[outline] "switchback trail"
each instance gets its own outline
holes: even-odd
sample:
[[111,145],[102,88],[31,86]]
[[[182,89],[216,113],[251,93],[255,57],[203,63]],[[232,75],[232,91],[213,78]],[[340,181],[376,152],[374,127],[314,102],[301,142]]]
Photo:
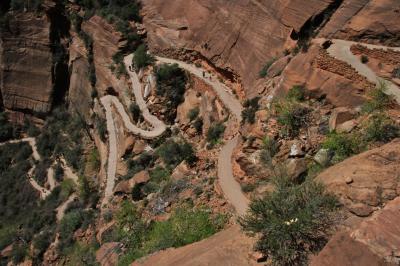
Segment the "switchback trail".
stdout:
[[152,128],[151,130],[143,130],[132,123],[124,107],[117,97],[110,95],[103,96],[100,100],[105,110],[107,125],[107,129],[109,136],[109,152],[108,159],[107,176],[105,194],[102,202],[102,206],[106,206],[111,197],[115,185],[116,171],[118,158],[116,130],[114,122],[112,106],[114,106],[116,110],[121,117],[125,127],[128,131],[145,139],[152,139],[162,135],[166,129],[166,125],[155,116],[151,114],[143,97],[142,92],[142,86],[136,73],[129,70],[132,62],[133,54],[130,54],[124,58],[125,67],[128,71],[132,83],[132,87],[136,103],[140,109],[144,119],[151,124]]
[[[233,176],[232,155],[235,148],[238,142],[239,134],[236,134],[236,136],[225,143],[220,152],[218,159],[218,177],[221,188],[226,198],[234,207],[238,215],[244,215],[248,207],[249,201],[243,193],[239,184]],[[234,95],[230,93],[228,87],[219,81],[217,77],[208,75],[208,77],[202,75],[205,71],[203,69],[177,60],[160,57],[156,57],[157,60],[162,63],[174,64],[178,64],[180,67],[193,74],[204,81],[211,86],[216,93],[218,97],[234,117],[239,124],[241,121],[241,113],[243,108],[238,99],[236,99]]]
[[[335,58],[351,65],[361,75],[367,78],[367,80],[377,85],[380,82],[384,82],[387,86],[387,94],[392,95],[399,104],[400,102],[400,90],[398,86],[392,82],[379,77],[376,74],[373,70],[369,68],[367,64],[363,64],[359,58],[351,52],[351,46],[358,44],[366,47],[370,49],[381,49],[386,50],[390,49],[395,51],[400,52],[400,47],[389,47],[380,45],[376,45],[361,43],[350,41],[337,39],[333,39],[331,45],[327,50],[330,55]],[[317,39],[315,40],[318,44],[326,40],[325,39]]]

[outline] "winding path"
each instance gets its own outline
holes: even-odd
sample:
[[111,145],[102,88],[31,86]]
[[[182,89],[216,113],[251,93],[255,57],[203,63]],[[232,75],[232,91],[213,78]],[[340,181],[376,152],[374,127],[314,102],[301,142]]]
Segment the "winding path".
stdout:
[[[109,151],[105,194],[102,202],[102,206],[106,206],[110,199],[115,185],[115,177],[118,158],[117,151],[117,141],[111,105],[113,105],[118,113],[121,117],[125,127],[132,133],[146,139],[151,139],[162,135],[166,128],[165,124],[149,112],[145,101],[142,94],[142,86],[137,75],[134,71],[128,71],[130,77],[135,98],[145,120],[151,124],[153,129],[147,131],[137,127],[131,121],[123,106],[117,97],[109,95],[102,97],[100,100],[106,111],[107,127],[109,135]],[[225,145],[223,146],[218,159],[218,175],[220,184],[226,198],[234,207],[239,215],[243,215],[247,209],[249,201],[243,193],[240,186],[233,176],[232,171],[232,153],[238,142],[238,135],[227,141]],[[182,68],[200,78],[212,87],[220,99],[234,117],[239,124],[241,119],[242,106],[235,96],[229,92],[229,88],[221,82],[219,82],[217,77],[210,75],[207,77],[203,76],[204,70],[178,60],[171,59],[160,57],[155,57],[159,63],[177,64]],[[133,54],[124,57],[126,69],[131,65]]]
[[[132,83],[132,87],[136,102],[139,107],[144,118],[147,122],[151,124],[152,128],[151,130],[144,130],[138,127],[131,122],[130,118],[125,109],[117,97],[111,95],[107,95],[101,98],[100,100],[105,110],[107,125],[107,129],[109,136],[109,150],[105,194],[102,202],[102,206],[106,206],[110,199],[115,185],[116,171],[118,158],[117,143],[116,131],[113,116],[112,106],[114,106],[116,110],[121,117],[125,127],[128,131],[145,139],[152,139],[162,135],[166,129],[166,125],[149,111],[142,94],[142,86],[136,73],[136,72],[128,70],[130,78]],[[127,70],[132,62],[133,54],[130,54],[123,59]]]
[[[400,102],[400,90],[398,86],[392,82],[384,79],[377,76],[375,72],[369,68],[367,64],[363,64],[359,58],[351,52],[351,46],[357,44],[364,46],[370,49],[381,49],[386,50],[390,49],[395,51],[400,52],[400,47],[389,47],[380,45],[376,45],[361,43],[350,41],[337,39],[333,39],[332,44],[327,50],[329,54],[333,57],[337,59],[345,62],[351,65],[358,73],[367,78],[367,80],[377,85],[380,82],[384,82],[387,86],[387,90],[386,92],[394,97],[399,104]],[[326,39],[316,39],[315,41],[318,43],[322,43]]]
[[[244,215],[249,205],[249,201],[243,193],[239,184],[234,178],[232,168],[232,155],[234,150],[237,145],[240,134],[236,134],[236,136],[225,143],[220,152],[218,159],[218,177],[221,188],[226,198],[234,207],[238,215]],[[211,86],[214,90],[219,98],[235,118],[239,124],[241,120],[241,113],[243,108],[241,104],[234,95],[230,93],[228,87],[218,80],[216,76],[203,77],[203,69],[177,60],[160,57],[155,57],[160,63],[177,64],[182,68],[195,75]]]

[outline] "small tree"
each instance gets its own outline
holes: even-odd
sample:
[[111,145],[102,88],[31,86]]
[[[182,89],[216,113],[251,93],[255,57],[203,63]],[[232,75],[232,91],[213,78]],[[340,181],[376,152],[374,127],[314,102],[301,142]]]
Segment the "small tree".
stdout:
[[207,141],[211,143],[212,144],[216,144],[220,137],[221,137],[225,130],[225,126],[220,122],[219,122],[211,125],[207,133]]
[[154,57],[147,53],[147,50],[145,45],[143,44],[141,44],[137,49],[134,54],[133,61],[134,66],[138,69],[140,69],[152,64],[154,61]]
[[254,249],[272,258],[274,265],[300,265],[306,263],[309,252],[315,252],[321,249],[327,240],[327,232],[333,222],[333,212],[336,206],[336,199],[331,195],[326,193],[322,185],[309,180],[299,185],[293,183],[287,175],[284,175],[274,178],[275,190],[267,194],[261,199],[255,199],[251,202],[249,210],[247,214],[239,219],[240,224],[245,231],[251,234],[258,234],[259,237]]
[[374,89],[370,91],[369,95],[370,99],[362,106],[362,111],[366,113],[371,113],[375,111],[379,111],[383,110],[388,107],[388,106],[392,100],[392,96],[388,95],[387,92],[387,84],[384,82],[379,82],[379,84]]

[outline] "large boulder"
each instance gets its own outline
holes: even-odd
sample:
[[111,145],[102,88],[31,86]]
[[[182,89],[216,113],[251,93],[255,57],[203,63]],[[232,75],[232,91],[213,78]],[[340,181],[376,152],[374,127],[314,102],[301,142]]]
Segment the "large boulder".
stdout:
[[325,265],[338,266],[379,265],[399,265],[400,261],[400,227],[398,222],[400,218],[400,196],[394,200],[390,202],[381,210],[376,212],[372,217],[368,218],[356,225],[353,225],[353,229],[345,230],[340,231],[333,236],[321,252],[311,260],[311,266],[321,266]]
[[400,182],[399,178],[400,166],[400,139],[397,139],[385,145],[352,157],[327,169],[318,176],[317,180],[325,184],[328,190],[337,195],[347,210],[354,214],[361,216],[368,216],[374,211],[378,209],[388,201],[393,199],[400,194]]
[[134,175],[133,177],[128,180],[124,180],[122,181],[117,184],[114,190],[114,194],[128,194],[132,192],[133,187],[137,184],[142,184],[147,183],[150,179],[150,177],[148,171],[144,170],[143,170]]

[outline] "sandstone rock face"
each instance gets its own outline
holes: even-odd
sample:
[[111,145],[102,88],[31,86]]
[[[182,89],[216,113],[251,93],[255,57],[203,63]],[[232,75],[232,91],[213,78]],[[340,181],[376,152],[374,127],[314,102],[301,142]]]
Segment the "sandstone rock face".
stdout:
[[321,33],[322,36],[334,37],[334,38],[354,40],[371,43],[379,43],[394,46],[400,46],[400,24],[398,23],[400,14],[400,2],[396,0],[345,0],[340,9],[334,14],[329,22]]
[[52,103],[53,83],[52,73],[53,57],[50,45],[50,31],[51,23],[46,15],[38,15],[31,13],[19,13],[11,16],[9,31],[3,31],[0,36],[1,40],[0,45],[0,86],[2,97],[4,107],[11,110],[44,113],[49,111]]
[[[387,202],[397,197],[400,193],[400,182],[398,178],[398,174],[400,170],[400,139],[396,139],[390,143],[383,146],[352,157],[338,164],[327,169],[318,176],[317,180],[325,184],[328,190],[337,195],[347,210],[356,215],[364,217],[369,215]],[[350,183],[346,181],[350,178],[354,181]]]
[[316,97],[324,97],[335,106],[340,107],[349,107],[353,108],[359,106],[365,101],[365,91],[373,85],[365,80],[366,79],[357,73],[355,69],[345,63],[331,57],[323,50],[316,46],[311,46],[307,53],[303,53],[299,54],[293,58],[285,69],[282,74],[282,79],[278,87],[277,93],[281,93],[287,91],[295,85],[303,85],[308,89],[310,93]]
[[280,56],[286,48],[292,48],[294,44],[293,37],[302,30],[303,25],[312,17],[323,12],[334,0],[312,0],[308,1],[294,0],[279,0],[275,1],[265,0],[235,0],[231,1],[217,0],[178,0],[174,1],[154,0],[144,0],[143,5],[144,23],[148,31],[149,46],[156,51],[177,50],[181,48],[198,52],[218,68],[238,74],[247,90],[247,96],[255,94],[256,90],[251,90],[250,87],[255,84],[260,70],[265,63],[274,56]]
[[70,82],[68,98],[70,103],[69,107],[74,111],[78,111],[85,119],[86,121],[90,121],[91,98],[91,94],[92,88],[89,79],[89,63],[87,59],[87,52],[83,42],[78,37],[74,37],[71,44],[70,49]]
[[96,87],[100,95],[104,94],[108,88],[112,88],[122,96],[126,95],[128,93],[129,89],[127,82],[122,75],[119,79],[111,72],[110,66],[113,64],[112,57],[118,50],[126,45],[126,41],[123,40],[121,35],[114,30],[113,26],[109,24],[102,18],[98,16],[93,16],[92,18],[82,24],[82,30],[88,34],[93,40],[93,55],[96,74]]
[[249,258],[248,256],[251,251],[254,240],[247,237],[241,232],[239,226],[235,225],[202,241],[179,248],[173,248],[153,254],[148,257],[134,262],[131,266],[191,266],[214,265],[216,264],[222,266],[243,266],[258,265],[256,261]]
[[400,227],[398,223],[400,216],[400,198],[398,197],[386,205],[382,210],[378,211],[371,217],[359,223],[355,228],[348,231],[341,231],[335,234],[321,252],[311,261],[311,265],[315,266],[324,265],[340,266],[363,265],[397,265],[400,261],[399,257],[400,253]]

